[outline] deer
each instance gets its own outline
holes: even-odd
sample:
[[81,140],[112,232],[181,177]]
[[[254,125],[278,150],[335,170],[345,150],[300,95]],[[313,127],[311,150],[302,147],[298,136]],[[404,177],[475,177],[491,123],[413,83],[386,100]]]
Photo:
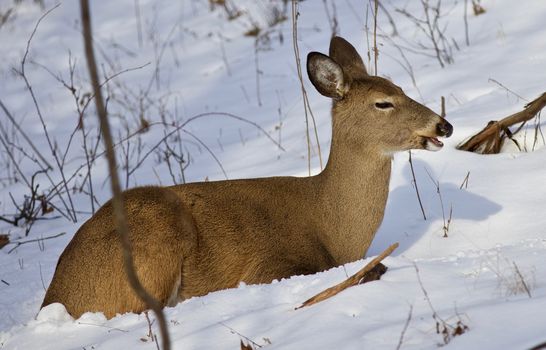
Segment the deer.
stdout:
[[[353,46],[342,37],[332,37],[328,55],[311,51],[307,57],[307,73],[312,84],[320,94],[332,99],[332,136],[330,153],[326,166],[319,174],[307,177],[276,177],[191,183],[166,187],[147,186],[126,190],[122,195],[126,211],[136,273],[145,289],[164,306],[173,306],[185,299],[236,286],[240,283],[259,284],[296,275],[312,274],[364,258],[384,215],[389,189],[392,159],[395,152],[416,149],[438,151],[444,146],[438,137],[449,137],[453,130],[452,125],[430,109],[406,96],[402,89],[385,78],[369,75],[361,57]],[[42,308],[56,302],[63,304],[75,319],[87,312],[102,312],[108,318],[128,312],[140,313],[146,310],[146,306],[131,289],[123,270],[122,247],[115,227],[112,203],[108,202],[80,227],[59,258],[52,281],[45,295]]]

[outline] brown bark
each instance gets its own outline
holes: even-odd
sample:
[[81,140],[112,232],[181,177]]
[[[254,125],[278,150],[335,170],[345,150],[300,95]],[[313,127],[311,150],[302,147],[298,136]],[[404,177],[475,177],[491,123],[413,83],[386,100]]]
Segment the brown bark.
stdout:
[[540,112],[546,105],[546,92],[536,99],[526,105],[523,110],[513,114],[499,121],[490,121],[484,129],[463,143],[457,146],[457,149],[467,151],[483,154],[496,154],[500,152],[505,138],[512,134],[508,128],[512,125],[528,121]]
[[386,267],[380,263],[383,259],[390,255],[399,245],[398,243],[394,243],[378,256],[356,273],[342,282],[319,293],[306,301],[296,309],[315,304],[336,295],[347,288],[360,284],[379,279],[382,274],[386,272]]

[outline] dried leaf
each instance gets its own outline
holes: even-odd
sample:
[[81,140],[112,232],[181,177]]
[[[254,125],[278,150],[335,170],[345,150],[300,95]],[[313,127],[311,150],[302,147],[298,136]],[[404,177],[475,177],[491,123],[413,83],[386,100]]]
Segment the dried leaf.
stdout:
[[10,242],[9,240],[9,236],[6,234],[0,234],[0,249],[1,249],[5,246]]
[[240,342],[240,349],[243,350],[254,350],[250,344],[244,344],[242,340]]

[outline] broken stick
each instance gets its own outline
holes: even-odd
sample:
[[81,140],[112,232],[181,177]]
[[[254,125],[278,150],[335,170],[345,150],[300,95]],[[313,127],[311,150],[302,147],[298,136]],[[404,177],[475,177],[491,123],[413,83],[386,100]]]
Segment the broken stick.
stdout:
[[[296,308],[295,310],[320,302],[333,296],[350,287],[360,284],[363,279],[367,282],[367,281],[371,280],[366,278],[369,273],[376,268],[380,266],[380,262],[392,253],[399,245],[398,243],[394,243],[360,270],[356,273],[342,282],[321,292],[307,300],[303,304]],[[379,276],[385,272],[386,268],[384,267],[378,271]]]
[[495,154],[499,153],[502,147],[505,137],[510,137],[513,133],[508,129],[511,126],[518,123],[523,123],[531,119],[541,111],[546,105],[546,92],[536,99],[526,105],[522,111],[513,114],[499,121],[490,121],[484,129],[463,143],[457,146],[457,149],[482,154]]

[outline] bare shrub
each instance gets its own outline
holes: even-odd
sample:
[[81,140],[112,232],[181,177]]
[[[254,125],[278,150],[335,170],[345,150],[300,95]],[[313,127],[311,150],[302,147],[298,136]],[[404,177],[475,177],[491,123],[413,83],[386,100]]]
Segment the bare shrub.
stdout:
[[417,27],[427,38],[428,42],[417,41],[413,46],[418,52],[435,57],[442,68],[444,68],[446,64],[450,64],[454,62],[453,57],[453,47],[459,48],[453,38],[451,41],[446,37],[447,23],[444,18],[448,16],[452,9],[444,12],[441,0],[420,0],[423,12],[421,16],[417,16],[402,8],[397,8],[396,11],[400,13],[414,23]]
[[455,316],[456,320],[453,324],[453,317],[446,319],[442,318],[436,311],[432,303],[427,291],[424,286],[420,276],[420,272],[418,267],[415,261],[413,264],[415,269],[418,281],[424,296],[432,312],[432,317],[435,323],[435,327],[436,333],[442,336],[443,345],[447,345],[454,337],[459,336],[467,332],[469,328],[463,321],[460,314],[458,312],[455,308]]
[[536,283],[534,266],[533,268],[527,268],[522,271],[516,263],[516,262],[507,258],[498,252],[494,258],[495,259],[488,259],[485,266],[497,276],[497,288],[502,296],[509,296],[523,294],[527,294],[530,299],[532,296],[531,292],[534,288]]

